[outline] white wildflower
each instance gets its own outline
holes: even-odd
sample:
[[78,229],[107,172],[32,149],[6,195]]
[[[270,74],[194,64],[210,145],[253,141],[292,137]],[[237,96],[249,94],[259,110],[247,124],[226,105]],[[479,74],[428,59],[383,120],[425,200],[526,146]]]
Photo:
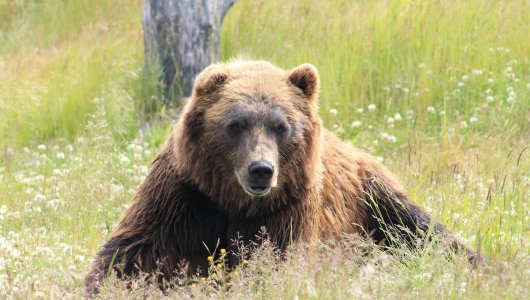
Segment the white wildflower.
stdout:
[[351,128],[358,128],[362,126],[362,122],[357,120],[355,122],[354,120],[351,124]]
[[20,257],[21,253],[18,249],[12,248],[10,249],[11,255],[13,258],[17,258]]
[[44,195],[40,193],[39,192],[36,196],[35,194],[34,201],[37,202],[42,202],[47,200],[47,197]]
[[469,76],[467,75],[463,75],[462,77],[462,81],[467,81],[469,78]]
[[130,159],[129,158],[125,156],[121,156],[120,161],[120,163],[124,164],[128,164],[130,163]]
[[479,69],[473,69],[472,72],[473,75],[478,76],[483,74],[483,71]]
[[37,149],[38,147],[38,151],[39,150],[43,151],[46,150],[46,145],[42,144],[38,145]]
[[393,119],[397,122],[401,122],[402,120],[402,115],[401,117],[400,113],[395,113],[393,118],[395,118]]
[[65,158],[65,154],[61,152],[60,152],[56,154],[56,157],[59,159],[64,159]]
[[392,125],[393,125],[395,121],[393,117],[389,117],[387,120],[387,124]]
[[435,113],[435,108],[432,106],[428,106],[427,108],[427,112],[430,113]]
[[457,83],[458,88],[459,87],[463,87],[464,86],[464,82],[460,81]]
[[329,110],[329,112],[332,116],[336,116],[338,113],[337,109],[333,108]]
[[359,108],[355,111],[358,113],[363,113],[364,111],[364,109],[363,108]]
[[387,134],[387,133],[384,132],[382,133],[381,134],[382,141],[383,140],[387,142],[395,143],[397,140],[397,138],[395,136]]
[[487,102],[490,103],[494,101],[494,97],[490,95],[491,96],[487,96],[486,99]]
[[146,166],[140,166],[138,169],[141,174],[147,175],[149,168]]
[[467,287],[467,284],[464,280],[462,283],[461,281],[460,288],[460,292],[463,293],[465,292]]
[[374,104],[369,104],[367,107],[368,111],[375,111],[376,109],[376,105]]
[[472,125],[473,124],[477,122],[478,120],[479,119],[475,116],[472,116],[469,121]]
[[463,122],[460,122],[461,127],[466,128],[468,127],[466,126],[468,126],[466,121],[461,121]]

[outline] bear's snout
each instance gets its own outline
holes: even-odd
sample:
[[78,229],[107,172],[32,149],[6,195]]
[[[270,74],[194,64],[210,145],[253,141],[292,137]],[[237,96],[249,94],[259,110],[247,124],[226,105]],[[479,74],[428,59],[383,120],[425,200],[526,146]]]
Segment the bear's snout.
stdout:
[[267,183],[272,177],[274,173],[274,167],[271,162],[267,161],[255,161],[250,164],[248,169],[248,173],[251,180],[255,183],[262,184]]
[[264,160],[252,161],[248,166],[246,180],[246,184],[241,184],[247,193],[253,196],[263,196],[269,193],[273,185],[275,185],[274,172],[274,165],[270,161]]

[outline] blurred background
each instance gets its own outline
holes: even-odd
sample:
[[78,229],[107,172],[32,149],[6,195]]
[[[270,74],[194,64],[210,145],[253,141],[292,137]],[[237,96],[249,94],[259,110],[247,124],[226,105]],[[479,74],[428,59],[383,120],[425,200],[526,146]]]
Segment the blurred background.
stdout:
[[[461,295],[519,296],[528,292],[530,243],[529,231],[530,153],[530,3],[524,0],[502,1],[416,1],[398,0],[376,1],[353,0],[316,1],[238,0],[223,20],[220,48],[222,61],[237,57],[268,60],[286,69],[308,62],[316,66],[321,76],[320,113],[327,128],[354,145],[370,152],[399,176],[413,198],[470,244],[492,257],[505,261],[512,270],[505,275],[512,289],[504,289],[496,275],[487,275]],[[27,295],[48,297],[79,295],[82,278],[89,266],[89,260],[123,213],[178,116],[179,105],[164,105],[159,86],[160,71],[145,69],[142,21],[144,2],[137,0],[38,0],[0,0],[0,291],[0,296]],[[410,279],[426,295],[437,295],[427,281],[417,281],[413,272],[388,284],[390,288]],[[462,283],[455,281],[441,287],[451,290]]]

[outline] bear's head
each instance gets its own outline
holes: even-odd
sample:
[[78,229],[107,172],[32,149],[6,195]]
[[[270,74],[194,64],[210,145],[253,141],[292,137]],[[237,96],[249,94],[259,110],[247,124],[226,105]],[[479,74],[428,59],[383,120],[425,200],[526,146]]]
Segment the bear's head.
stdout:
[[319,76],[315,67],[309,64],[303,64],[290,71],[284,71],[266,62],[258,61],[240,61],[209,66],[196,78],[191,98],[186,105],[176,126],[171,142],[174,147],[176,167],[183,176],[221,206],[231,212],[245,210],[250,214],[273,208],[302,197],[320,182],[321,163],[320,159],[321,121],[318,115],[317,102],[319,83]]

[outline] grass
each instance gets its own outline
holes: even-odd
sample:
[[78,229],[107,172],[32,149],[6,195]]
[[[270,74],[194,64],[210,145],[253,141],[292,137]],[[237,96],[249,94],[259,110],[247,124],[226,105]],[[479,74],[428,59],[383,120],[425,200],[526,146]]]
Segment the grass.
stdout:
[[[434,245],[419,253],[396,248],[397,255],[389,256],[370,245],[347,238],[337,247],[295,245],[281,261],[267,244],[235,274],[224,273],[222,262],[215,262],[209,279],[189,278],[165,296],[184,298],[482,298],[520,298],[530,294],[530,213],[528,197],[530,193],[530,46],[522,41],[530,40],[528,1],[326,1],[239,1],[229,12],[224,22],[221,45],[223,60],[237,55],[269,60],[287,69],[308,61],[318,68],[322,79],[321,114],[327,127],[347,141],[372,153],[398,175],[413,198],[472,247],[478,247],[493,262],[490,268],[472,270],[458,257],[448,260]],[[0,1],[0,298],[79,298],[91,258],[118,221],[147,172],[150,163],[171,127],[172,118],[160,118],[154,76],[143,73],[142,1]],[[161,292],[146,287],[140,280],[132,290],[119,289],[120,282],[109,282],[102,295],[109,298],[145,297],[158,298]]]

